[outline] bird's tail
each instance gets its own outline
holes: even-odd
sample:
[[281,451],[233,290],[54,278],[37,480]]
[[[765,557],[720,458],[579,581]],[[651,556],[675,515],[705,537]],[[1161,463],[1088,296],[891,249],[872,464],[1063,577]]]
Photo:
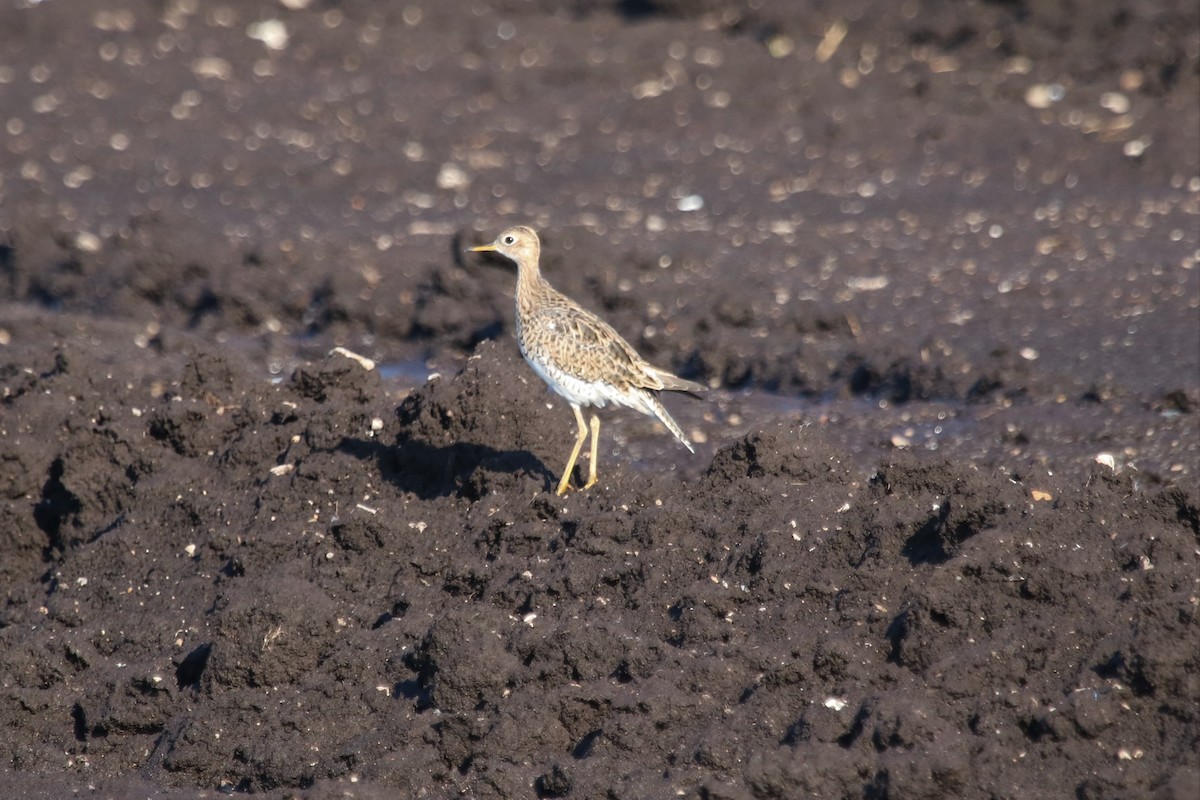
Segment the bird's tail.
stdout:
[[669,413],[655,394],[649,391],[642,391],[641,396],[646,408],[655,415],[690,452],[696,452],[678,424]]

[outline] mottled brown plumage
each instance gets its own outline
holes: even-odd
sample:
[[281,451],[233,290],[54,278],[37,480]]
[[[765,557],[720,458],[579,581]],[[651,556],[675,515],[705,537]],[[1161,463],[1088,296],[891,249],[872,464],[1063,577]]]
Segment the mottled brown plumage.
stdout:
[[[698,392],[704,387],[648,364],[612,327],[556,290],[539,274],[540,242],[534,230],[519,225],[502,232],[492,244],[471,248],[474,252],[497,252],[516,263],[518,270],[516,301],[516,335],[522,354],[537,374],[570,404],[577,420],[577,438],[556,493],[565,494],[577,458],[589,432],[580,408],[584,406],[602,407],[610,403],[627,407],[658,418],[690,452],[693,446],[657,397],[660,391]],[[596,483],[599,419],[593,412],[590,429],[592,438],[587,489]]]

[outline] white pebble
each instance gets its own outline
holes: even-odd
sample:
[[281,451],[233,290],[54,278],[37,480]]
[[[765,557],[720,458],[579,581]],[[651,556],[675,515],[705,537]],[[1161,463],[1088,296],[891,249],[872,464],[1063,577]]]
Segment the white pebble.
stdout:
[[247,27],[247,34],[250,38],[261,42],[271,50],[284,50],[288,44],[289,36],[286,24],[276,18],[253,23]]

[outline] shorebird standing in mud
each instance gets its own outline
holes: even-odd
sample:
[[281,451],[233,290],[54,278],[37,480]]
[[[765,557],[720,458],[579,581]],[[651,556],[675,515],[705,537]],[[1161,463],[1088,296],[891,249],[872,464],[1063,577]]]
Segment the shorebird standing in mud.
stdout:
[[[518,272],[516,298],[516,337],[522,354],[534,371],[558,394],[570,404],[577,422],[577,437],[555,493],[566,494],[574,467],[589,431],[581,409],[585,406],[604,407],[610,402],[658,418],[689,451],[695,452],[681,429],[662,404],[657,394],[662,391],[702,392],[703,387],[648,364],[612,327],[553,288],[539,273],[540,241],[534,229],[518,225],[502,232],[491,244],[469,248],[470,252],[495,252],[516,263]],[[590,424],[591,444],[586,490],[597,482],[599,418],[593,411]]]

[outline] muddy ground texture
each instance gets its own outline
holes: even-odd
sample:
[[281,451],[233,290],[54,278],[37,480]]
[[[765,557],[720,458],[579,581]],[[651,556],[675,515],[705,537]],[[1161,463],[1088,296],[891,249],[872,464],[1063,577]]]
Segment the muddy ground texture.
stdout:
[[[2,2],[0,13],[0,579],[0,794],[35,798],[272,796],[390,798],[1196,797],[1200,792],[1200,67],[1200,13],[1193,2],[963,2],[323,2]],[[703,399],[666,399],[698,449],[690,456],[656,422],[629,412],[604,412],[599,485],[558,499],[552,492],[575,430],[571,414],[521,361],[511,337],[512,269],[461,251],[517,221],[543,229],[549,279],[611,322],[653,362],[712,387]]]

